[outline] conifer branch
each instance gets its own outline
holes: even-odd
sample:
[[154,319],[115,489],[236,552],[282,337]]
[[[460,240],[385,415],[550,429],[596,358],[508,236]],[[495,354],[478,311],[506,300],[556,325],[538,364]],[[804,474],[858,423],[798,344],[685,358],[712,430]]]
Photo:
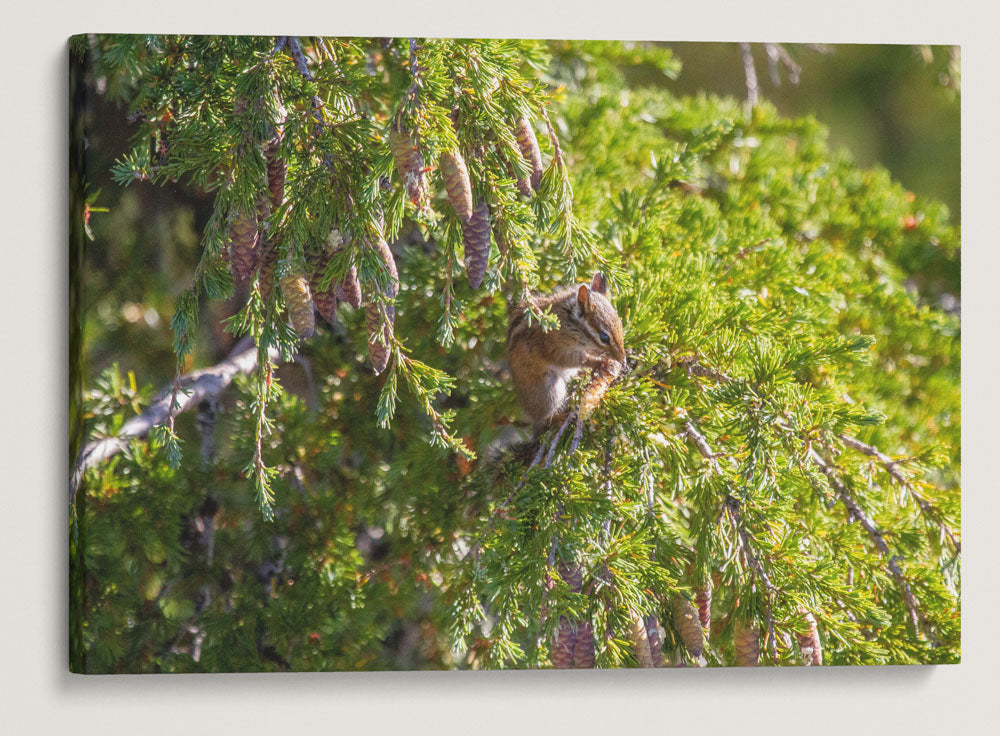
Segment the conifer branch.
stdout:
[[833,466],[822,458],[811,448],[810,457],[827,478],[830,484],[849,513],[849,518],[858,521],[880,553],[885,558],[890,572],[900,592],[907,610],[913,633],[918,633],[922,628],[935,645],[938,643],[931,630],[931,625],[922,610],[898,563],[898,557],[893,554],[885,541],[883,533],[852,496],[843,482],[838,476]]
[[764,605],[764,614],[768,632],[767,644],[769,653],[774,663],[778,663],[775,627],[773,615],[772,604],[776,589],[754,551],[740,513],[738,501],[730,495],[726,502],[726,508],[741,540],[741,546],[747,561],[765,588]]
[[[117,435],[91,441],[81,450],[70,477],[69,500],[72,504],[85,472],[128,448],[131,441],[145,436],[153,427],[167,424],[173,416],[192,408],[197,408],[201,402],[217,397],[231,384],[236,375],[252,373],[257,367],[258,349],[253,345],[230,355],[227,359],[211,367],[197,370],[181,376],[176,382],[179,390],[175,398],[173,387],[174,382],[141,414],[125,422]],[[279,352],[275,348],[270,349],[271,360],[278,360]]]
[[737,380],[725,373],[706,366],[701,362],[698,355],[692,355],[679,358],[677,363],[686,370],[689,376],[708,378],[719,383],[728,383]]
[[546,126],[548,136],[553,147],[554,157],[562,166],[565,166],[565,161],[559,141],[558,137],[551,123],[546,109],[543,107],[541,110],[541,114]]
[[[728,492],[723,505],[731,519],[740,539],[740,545],[748,563],[756,576],[765,588],[765,598],[764,613],[768,631],[768,648],[774,662],[777,662],[776,638],[772,607],[772,600],[777,590],[754,551],[739,510],[739,501]],[[705,437],[695,426],[691,420],[687,419],[685,424],[686,434],[694,443],[704,458],[708,460],[714,472],[721,477],[725,477],[718,462],[718,455],[712,451]]]
[[[287,44],[300,75],[309,82],[316,82],[315,76],[309,68],[307,60],[297,37],[289,36],[287,40]],[[311,110],[316,122],[314,133],[317,137],[321,135],[326,125],[322,111],[324,107],[322,99],[317,95],[313,95],[311,99]]]
[[277,36],[269,56],[273,57],[286,46],[288,40],[288,36]]
[[307,60],[297,37],[293,36],[287,38],[287,44],[297,68],[301,76],[308,81],[315,81],[315,77],[309,69]]
[[953,531],[941,516],[941,512],[917,491],[912,482],[904,473],[897,462],[874,446],[865,443],[855,438],[841,433],[839,437],[845,445],[877,459],[891,476],[905,489],[918,505],[922,513],[927,520],[938,527],[947,537],[957,553],[961,553],[961,543],[956,537]]

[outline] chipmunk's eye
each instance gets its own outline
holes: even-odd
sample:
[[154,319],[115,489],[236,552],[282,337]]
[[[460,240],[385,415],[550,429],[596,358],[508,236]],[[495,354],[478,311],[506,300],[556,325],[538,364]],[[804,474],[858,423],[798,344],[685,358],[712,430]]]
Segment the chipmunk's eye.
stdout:
[[606,345],[610,345],[610,336],[606,332],[600,331],[599,333],[599,337],[602,343]]

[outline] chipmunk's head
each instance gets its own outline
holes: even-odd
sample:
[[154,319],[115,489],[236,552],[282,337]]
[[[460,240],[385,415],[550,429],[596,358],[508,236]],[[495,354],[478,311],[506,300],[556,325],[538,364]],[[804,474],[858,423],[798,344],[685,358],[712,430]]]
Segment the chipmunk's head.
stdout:
[[589,285],[583,284],[578,288],[576,305],[581,324],[596,348],[595,352],[599,352],[619,362],[623,361],[625,357],[622,323],[616,310],[609,300],[607,293],[607,280],[603,273],[597,272]]

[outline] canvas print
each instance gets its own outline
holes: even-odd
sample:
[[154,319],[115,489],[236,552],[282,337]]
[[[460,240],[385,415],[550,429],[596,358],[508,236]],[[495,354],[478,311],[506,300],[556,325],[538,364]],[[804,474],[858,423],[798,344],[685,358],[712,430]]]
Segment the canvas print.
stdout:
[[69,453],[70,669],[80,673],[136,673],[867,665],[959,662],[961,635],[959,49],[953,47],[336,37],[88,34],[70,40],[70,448]]

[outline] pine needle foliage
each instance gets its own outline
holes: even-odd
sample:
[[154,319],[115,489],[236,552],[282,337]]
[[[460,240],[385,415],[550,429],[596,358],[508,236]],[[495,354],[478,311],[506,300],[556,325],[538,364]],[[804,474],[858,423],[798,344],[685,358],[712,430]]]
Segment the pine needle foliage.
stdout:
[[[815,119],[782,119],[771,106],[709,96],[677,98],[667,89],[681,65],[660,45],[604,42],[183,36],[96,36],[73,41],[137,121],[133,150],[121,154],[112,174],[122,188],[172,183],[212,193],[215,202],[189,282],[178,285],[172,325],[178,377],[191,366],[208,302],[238,298],[226,329],[257,346],[257,368],[236,380],[223,413],[182,414],[87,474],[73,509],[74,530],[85,530],[80,672],[523,667],[599,667],[735,665],[852,664],[957,662],[960,655],[960,325],[946,301],[958,294],[959,234],[942,205],[913,196],[881,170],[863,170],[827,146],[825,130]],[[626,331],[627,363],[589,416],[551,429],[529,450],[503,356],[508,300],[583,279],[603,270]],[[278,280],[322,262],[324,290],[356,272],[365,304],[337,303],[333,327],[317,320],[312,338],[299,340],[280,289],[262,289],[262,267],[238,288],[226,260],[230,224],[245,213],[256,213],[259,232],[276,250]],[[473,202],[488,207],[492,235],[483,284],[473,290],[465,271],[462,215],[437,163],[457,151],[466,163]],[[112,436],[152,399],[116,366],[86,387],[87,436]],[[522,118],[532,124],[543,166],[536,188],[516,128]],[[285,163],[283,195],[269,207],[268,155]],[[313,394],[283,388],[300,377],[295,354],[309,358]],[[388,352],[385,372],[374,375],[369,341]],[[403,130],[413,155],[394,155],[390,137]],[[576,409],[591,377],[583,373],[569,402]],[[384,242],[398,272],[398,290],[379,244]]]

